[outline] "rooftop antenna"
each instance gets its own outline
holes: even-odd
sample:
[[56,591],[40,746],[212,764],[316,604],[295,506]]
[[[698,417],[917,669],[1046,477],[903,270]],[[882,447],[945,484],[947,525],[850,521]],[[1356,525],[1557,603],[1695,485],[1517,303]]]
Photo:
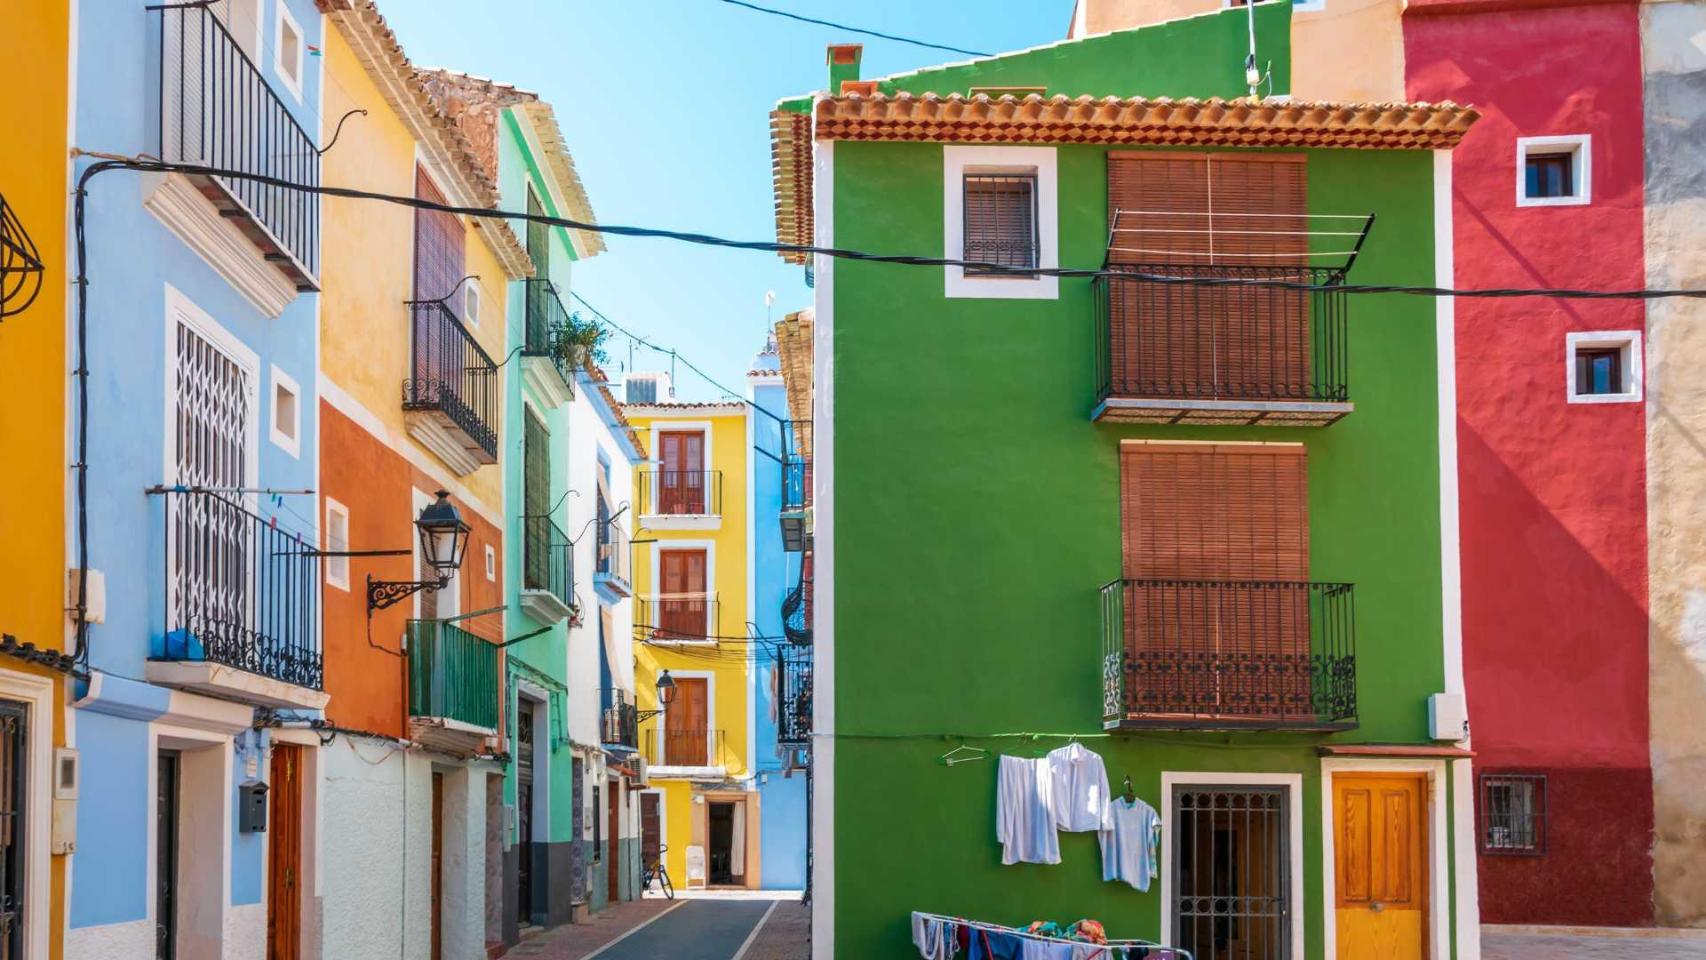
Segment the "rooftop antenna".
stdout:
[[1262,76],[1257,64],[1255,22],[1254,7],[1256,0],[1245,0],[1247,15],[1249,51],[1245,63],[1245,75],[1251,99],[1258,99]]
[[764,301],[766,307],[767,323],[767,329],[773,326],[772,308],[777,298],[777,293],[773,290],[765,292]]

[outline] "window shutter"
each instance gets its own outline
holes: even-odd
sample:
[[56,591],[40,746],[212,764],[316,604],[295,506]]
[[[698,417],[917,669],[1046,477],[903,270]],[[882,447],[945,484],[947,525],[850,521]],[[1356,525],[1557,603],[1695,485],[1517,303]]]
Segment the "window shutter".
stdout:
[[1307,448],[1290,444],[1163,444],[1127,443],[1121,447],[1124,575],[1131,579],[1307,581],[1308,577]]
[[[548,226],[537,220],[529,220],[526,229],[526,248],[534,268],[534,279],[549,280]],[[527,210],[530,216],[539,217],[544,216],[545,212],[534,191],[530,189],[527,192]]]
[[[417,210],[415,221],[414,297],[418,300],[433,300],[448,297],[464,275],[464,228],[457,216],[439,211]],[[416,198],[445,204],[445,197],[432,182],[423,168],[417,166]],[[448,305],[460,317],[460,307],[452,299]]]
[[1035,186],[1035,175],[990,174],[986,175],[968,174],[964,180],[964,259],[999,264],[1004,266],[1030,268],[1038,264]]
[[530,588],[548,588],[550,584],[550,526],[545,517],[550,508],[549,432],[532,413],[524,413],[524,552],[525,584]]

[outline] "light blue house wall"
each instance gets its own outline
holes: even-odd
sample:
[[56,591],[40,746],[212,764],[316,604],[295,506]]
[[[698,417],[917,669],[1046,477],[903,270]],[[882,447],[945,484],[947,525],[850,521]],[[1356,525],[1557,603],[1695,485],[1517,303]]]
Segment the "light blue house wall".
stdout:
[[[760,412],[749,418],[753,432],[750,478],[752,495],[753,619],[760,637],[783,637],[782,603],[799,572],[800,555],[783,551],[780,518],[783,496],[783,472],[779,458],[784,450],[782,433],[787,415],[786,396],[775,352],[760,353],[748,374],[749,400]],[[775,640],[753,645],[757,659],[750,674],[754,718],[753,763],[760,794],[760,883],[766,889],[803,889],[806,881],[806,792],[804,771],[797,770],[786,776],[777,738],[778,713],[775,651],[787,641]]]
[[[143,682],[149,657],[164,647],[166,600],[164,499],[143,492],[170,479],[167,460],[168,378],[172,355],[167,289],[175,290],[254,357],[256,486],[311,491],[317,479],[317,295],[297,294],[277,317],[267,316],[143,204],[160,183],[160,175],[121,170],[99,174],[87,185],[88,315],[87,521],[91,567],[106,578],[105,621],[89,627],[90,669],[104,676],[99,684],[82,684],[74,720],[85,778],[80,799],[67,957],[79,955],[79,929],[124,924],[106,943],[129,943],[127,930],[152,936],[148,913],[153,867],[148,855],[154,820],[152,747],[163,723],[175,723],[208,705],[196,698]],[[160,16],[137,0],[85,7],[75,34],[74,144],[84,149],[116,154],[158,156]],[[280,84],[272,54],[282,2],[301,31],[306,50],[320,45],[320,19],[312,0],[259,0],[260,69],[296,121],[318,141],[319,58],[304,53],[300,98]],[[243,731],[221,749],[230,752],[229,905],[238,907],[261,902],[267,834],[238,832],[234,801],[252,756],[260,778],[266,777],[265,738]],[[313,497],[254,495],[253,508],[264,518],[319,543]],[[269,440],[274,368],[297,384],[297,436],[294,454]],[[184,806],[185,818],[225,813]],[[95,161],[79,157],[78,173]]]

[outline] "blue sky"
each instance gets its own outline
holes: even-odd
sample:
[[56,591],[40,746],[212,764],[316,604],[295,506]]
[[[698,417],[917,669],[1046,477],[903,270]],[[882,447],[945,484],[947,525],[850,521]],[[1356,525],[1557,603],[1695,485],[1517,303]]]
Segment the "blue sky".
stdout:
[[[868,78],[964,57],[770,16],[713,0],[383,0],[380,8],[416,64],[461,70],[533,90],[553,104],[601,223],[671,227],[744,239],[774,240],[767,112],[779,98],[821,88],[826,84],[825,46],[835,42],[864,42],[863,75]],[[801,272],[770,254],[730,251],[664,241],[610,237],[607,251],[577,267],[572,287],[621,326],[676,350],[729,387],[744,391],[743,373],[764,340],[766,290],[776,291],[775,317],[811,303]],[[764,6],[974,50],[1001,52],[1064,38],[1073,0],[1006,0],[974,4],[964,0],[754,0]],[[681,399],[713,399],[717,391],[682,367],[675,377]],[[634,369],[668,369],[669,357],[635,348]],[[629,362],[628,344],[619,338],[611,343],[612,374]]]

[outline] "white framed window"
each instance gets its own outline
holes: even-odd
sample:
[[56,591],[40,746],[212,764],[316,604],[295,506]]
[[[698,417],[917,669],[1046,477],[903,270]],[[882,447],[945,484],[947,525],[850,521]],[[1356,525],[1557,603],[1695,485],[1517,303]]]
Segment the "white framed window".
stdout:
[[[325,501],[325,550],[329,552],[347,552],[350,548],[350,516],[348,508],[341,503],[328,497]],[[350,559],[346,556],[333,556],[325,558],[325,578],[328,585],[345,591],[349,590],[349,577]]]
[[1640,402],[1644,397],[1642,335],[1640,331],[1587,331],[1567,333],[1566,340],[1567,401],[1571,403],[1619,403]]
[[478,328],[480,320],[481,294],[478,278],[470,278],[464,286],[463,320],[469,328]]
[[495,582],[497,565],[495,546],[487,544],[484,549],[485,569],[485,576],[488,581]]
[[1542,206],[1583,205],[1591,202],[1591,136],[1582,134],[1550,137],[1525,137],[1517,139],[1516,176],[1516,201],[1518,206]]
[[274,50],[275,68],[284,86],[300,101],[302,97],[302,83],[306,42],[302,30],[289,11],[287,1],[278,0]]
[[300,434],[301,414],[300,389],[295,380],[273,365],[270,372],[271,385],[270,400],[271,413],[269,433],[271,442],[294,457],[300,457]]
[[[944,257],[1046,269],[1058,268],[1058,219],[1057,150],[1052,147],[943,146]],[[945,270],[945,295],[950,298],[1057,299],[1059,278],[1047,275],[981,274],[950,265]]]

